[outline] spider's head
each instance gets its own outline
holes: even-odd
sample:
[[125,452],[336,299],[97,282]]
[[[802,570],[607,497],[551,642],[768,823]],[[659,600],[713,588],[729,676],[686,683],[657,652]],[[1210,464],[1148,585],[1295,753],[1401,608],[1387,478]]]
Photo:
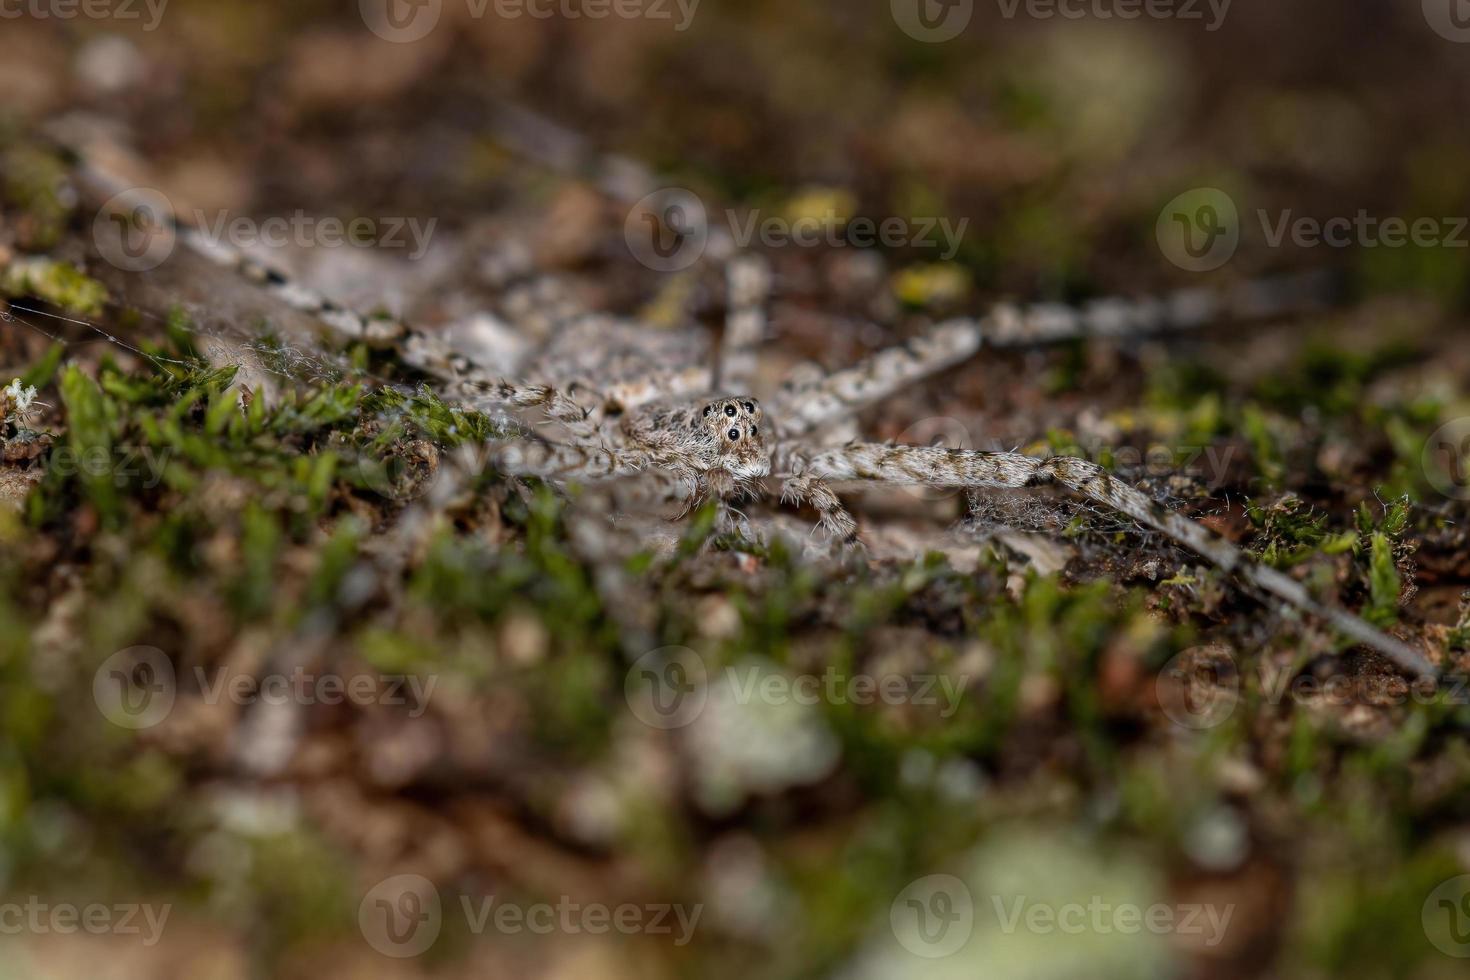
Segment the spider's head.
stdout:
[[699,419],[712,443],[715,457],[711,465],[728,470],[738,480],[753,479],[770,475],[770,457],[764,441],[764,429],[762,412],[758,402],[748,395],[721,399],[705,404],[699,411]]

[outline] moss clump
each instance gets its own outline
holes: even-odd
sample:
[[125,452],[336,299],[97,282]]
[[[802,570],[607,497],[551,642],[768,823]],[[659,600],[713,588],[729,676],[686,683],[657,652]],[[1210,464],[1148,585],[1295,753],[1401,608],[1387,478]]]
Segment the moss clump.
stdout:
[[1327,515],[1319,515],[1298,497],[1290,494],[1269,507],[1253,504],[1247,506],[1247,515],[1260,532],[1255,547],[1256,554],[1265,563],[1277,568],[1287,568],[1304,563],[1320,555],[1335,555],[1350,552],[1359,541],[1358,533],[1353,531],[1335,532],[1329,529]]
[[62,189],[66,186],[67,173],[64,164],[53,155],[32,145],[19,142],[0,153],[0,195],[7,206],[16,209],[15,225],[19,244],[27,250],[40,251],[54,247],[59,240],[72,210]]
[[1470,650],[1470,591],[1466,591],[1461,597],[1457,622],[1448,635],[1447,644],[1451,650]]
[[101,315],[109,297],[106,287],[68,263],[46,259],[28,258],[12,262],[0,275],[0,292],[11,297],[33,296],[59,307],[79,317],[93,318]]

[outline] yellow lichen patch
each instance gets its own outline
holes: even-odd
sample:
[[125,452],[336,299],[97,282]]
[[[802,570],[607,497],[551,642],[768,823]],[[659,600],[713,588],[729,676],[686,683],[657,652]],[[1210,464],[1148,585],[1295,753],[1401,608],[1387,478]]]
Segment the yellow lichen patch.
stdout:
[[81,316],[91,317],[100,315],[108,298],[107,288],[68,263],[36,258],[14,260],[0,275],[0,291],[9,296],[34,296]]
[[971,282],[968,272],[960,266],[952,263],[933,263],[910,266],[898,271],[893,278],[893,290],[898,299],[906,305],[914,307],[925,307],[945,305],[961,301],[970,292]]
[[787,199],[781,210],[781,217],[792,224],[817,222],[834,229],[844,226],[852,219],[857,207],[856,197],[842,188],[810,187],[799,191]]

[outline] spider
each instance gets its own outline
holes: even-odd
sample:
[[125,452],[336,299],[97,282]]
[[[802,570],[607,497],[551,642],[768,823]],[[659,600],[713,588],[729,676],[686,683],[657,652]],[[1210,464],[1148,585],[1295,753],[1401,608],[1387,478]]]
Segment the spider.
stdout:
[[[1321,605],[1299,582],[1254,560],[1221,536],[1171,510],[1097,464],[1080,458],[834,440],[830,434],[862,409],[974,355],[988,337],[1004,345],[1073,336],[1189,328],[1220,314],[1220,299],[1204,292],[1181,293],[1168,302],[1111,299],[1077,310],[1055,305],[998,308],[982,320],[960,319],[939,324],[923,336],[875,354],[850,367],[787,381],[766,404],[747,391],[765,324],[760,305],[770,283],[763,261],[746,255],[728,263],[729,312],[719,354],[720,371],[666,363],[634,383],[625,378],[604,392],[581,380],[573,393],[549,384],[525,385],[503,380],[456,378],[455,389],[475,404],[541,405],[569,431],[565,440],[523,439],[492,454],[491,463],[504,474],[536,476],[558,482],[609,480],[653,470],[668,474],[686,501],[708,498],[722,503],[759,492],[769,478],[778,482],[780,500],[816,509],[822,527],[848,545],[858,545],[857,524],[836,493],[834,484],[871,484],[984,489],[1029,489],[1054,485],[1109,508],[1191,550],[1250,585],[1327,621],[1350,638],[1378,650],[1406,671],[1432,675],[1435,671],[1422,654],[1346,611]],[[1270,305],[1259,283],[1232,307],[1259,312]]]
[[504,475],[537,477],[559,484],[609,481],[652,471],[663,474],[686,505],[710,498],[723,507],[745,495],[760,495],[773,480],[781,502],[813,507],[822,527],[848,546],[858,546],[857,525],[833,485],[869,484],[978,489],[1026,489],[1056,486],[1124,515],[1208,560],[1246,583],[1322,620],[1416,676],[1438,673],[1423,654],[1347,611],[1322,605],[1297,581],[1250,558],[1236,546],[1086,459],[846,441],[857,412],[993,346],[1033,344],[1087,336],[1113,336],[1185,330],[1225,317],[1255,318],[1299,309],[1321,293],[1315,277],[1252,283],[1226,295],[1201,289],[1180,292],[1167,299],[1102,299],[1079,309],[1053,304],[996,307],[985,318],[942,321],[918,337],[830,373],[805,365],[763,402],[749,390],[766,324],[763,304],[770,289],[770,268],[755,254],[737,253],[726,261],[727,320],[716,352],[698,329],[656,330],[635,322],[568,309],[550,324],[538,349],[506,355],[494,338],[466,346],[454,333],[431,333],[382,317],[366,317],[333,302],[250,257],[226,254],[185,225],[174,225],[181,243],[218,265],[231,265],[288,305],[325,323],[340,339],[393,349],[401,360],[438,380],[444,396],[487,412],[538,408],[566,434],[557,440],[529,431],[491,449],[486,460]]

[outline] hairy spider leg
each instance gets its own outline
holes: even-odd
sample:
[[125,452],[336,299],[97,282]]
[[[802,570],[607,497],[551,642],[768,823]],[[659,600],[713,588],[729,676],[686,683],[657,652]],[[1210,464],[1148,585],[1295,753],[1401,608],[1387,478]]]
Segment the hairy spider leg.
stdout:
[[771,289],[771,271],[769,265],[761,256],[743,253],[731,259],[726,266],[727,296],[727,314],[720,348],[718,381],[716,387],[725,391],[747,391],[751,389],[756,371],[758,350],[765,338],[767,323],[765,308]]
[[1296,608],[1320,618],[1358,642],[1375,649],[1404,670],[1417,675],[1436,676],[1436,670],[1422,653],[1378,630],[1354,614],[1318,603],[1299,582],[1250,558],[1236,546],[1197,523],[1174,512],[1092,462],[1070,457],[1039,458],[1018,454],[872,444],[859,444],[813,454],[797,476],[809,479],[958,487],[1033,488],[1055,483],[1124,514],[1198,554],[1250,584],[1281,599]]
[[800,382],[786,385],[773,402],[773,412],[784,420],[783,433],[793,436],[811,432],[869,406],[926,377],[959,364],[976,354],[984,343],[996,347],[1043,345],[1083,337],[1125,337],[1191,330],[1222,319],[1243,320],[1267,319],[1320,307],[1329,289],[1325,275],[1305,275],[1246,283],[1225,293],[1206,289],[1179,290],[1165,298],[1100,298],[1077,308],[1060,304],[998,305],[983,319],[958,318],[940,322],[918,337],[875,353],[851,366],[831,371],[820,379],[811,378],[809,366]]

